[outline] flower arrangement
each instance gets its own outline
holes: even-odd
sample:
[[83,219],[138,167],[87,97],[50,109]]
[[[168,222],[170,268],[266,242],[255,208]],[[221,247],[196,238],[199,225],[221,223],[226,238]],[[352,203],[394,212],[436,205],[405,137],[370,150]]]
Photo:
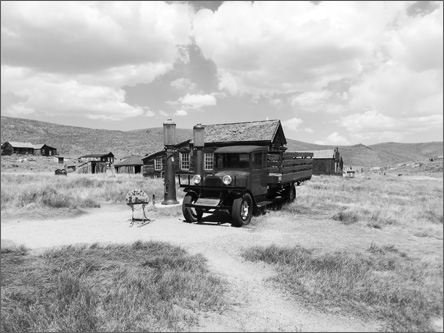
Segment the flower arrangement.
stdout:
[[135,189],[133,190],[128,192],[126,196],[126,203],[128,204],[143,203],[147,203],[149,202],[149,198],[147,194],[141,189]]

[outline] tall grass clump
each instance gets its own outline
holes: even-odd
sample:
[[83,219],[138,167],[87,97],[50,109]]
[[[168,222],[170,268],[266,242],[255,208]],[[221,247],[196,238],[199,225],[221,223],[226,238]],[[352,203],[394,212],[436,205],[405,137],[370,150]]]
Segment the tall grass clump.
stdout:
[[351,253],[346,252],[322,253],[313,249],[308,249],[298,246],[291,248],[283,248],[275,246],[250,248],[242,255],[249,261],[260,261],[275,265],[277,274],[272,280],[285,288],[297,299],[325,310],[339,307],[341,312],[352,312],[367,319],[378,318],[384,322],[387,330],[394,331],[433,331],[430,320],[434,316],[443,317],[443,270],[442,263],[413,261],[393,246],[378,246],[373,244],[364,252]]
[[[1,174],[1,180],[2,184],[1,191],[1,210],[25,209],[66,208],[90,208],[99,207],[104,203],[125,203],[125,197],[128,192],[137,188],[143,189],[152,199],[154,195],[157,202],[162,199],[164,190],[163,179],[155,179],[139,177],[132,177],[129,175],[116,175],[112,176],[103,174],[97,175],[71,174],[67,176],[57,176],[50,174],[37,173],[33,174]],[[178,198],[182,193],[178,191]]]
[[37,257],[15,252],[2,253],[1,330],[7,332],[69,331],[84,332],[115,331],[186,331],[198,323],[198,316],[201,311],[215,311],[220,312],[225,309],[223,280],[208,272],[205,258],[201,255],[189,255],[183,249],[160,242],[138,242],[131,245],[111,245],[69,246],[49,251]]
[[302,186],[297,187],[297,199],[293,204],[282,206],[282,214],[308,214],[322,218],[330,218],[346,225],[358,223],[370,227],[380,229],[388,227],[397,227],[414,231],[429,229],[429,236],[442,237],[443,209],[443,183],[436,181],[421,181],[410,179],[406,177],[400,179],[390,176],[357,177],[352,179],[333,176],[313,176],[310,181],[304,182]]

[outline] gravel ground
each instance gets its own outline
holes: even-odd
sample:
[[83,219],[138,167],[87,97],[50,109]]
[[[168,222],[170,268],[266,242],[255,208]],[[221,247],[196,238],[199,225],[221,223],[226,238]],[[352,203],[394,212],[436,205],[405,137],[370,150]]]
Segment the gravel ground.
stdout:
[[[297,245],[335,250],[346,249],[367,249],[372,243],[381,244],[393,244],[412,255],[420,256],[442,254],[442,240],[424,239],[396,232],[366,229],[364,234],[361,226],[344,226],[334,221],[296,217],[292,219],[275,213],[254,219],[250,225],[242,228],[234,228],[222,218],[198,224],[185,223],[178,207],[165,206],[149,207],[147,216],[155,221],[140,227],[136,223],[131,227],[131,209],[125,205],[105,205],[98,209],[92,209],[88,213],[74,218],[37,220],[2,219],[1,228],[2,245],[12,242],[30,247],[36,255],[48,248],[70,244],[111,243],[131,243],[138,240],[147,241],[152,240],[168,242],[182,247],[192,253],[201,253],[207,258],[210,269],[227,281],[229,301],[232,309],[222,314],[207,312],[201,314],[200,324],[194,331],[208,332],[235,331],[336,331],[376,331],[382,327],[376,322],[365,322],[358,318],[323,313],[305,308],[280,290],[275,289],[266,279],[274,274],[273,270],[265,264],[247,262],[242,259],[241,254],[244,249],[253,246],[265,246],[273,244],[285,246]],[[135,217],[141,216],[140,211],[135,211]]]

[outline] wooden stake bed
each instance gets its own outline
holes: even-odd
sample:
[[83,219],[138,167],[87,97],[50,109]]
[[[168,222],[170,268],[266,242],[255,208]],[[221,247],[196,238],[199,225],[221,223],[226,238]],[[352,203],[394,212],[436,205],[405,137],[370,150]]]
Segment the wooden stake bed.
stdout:
[[311,178],[311,174],[312,174],[311,170],[305,170],[303,171],[293,172],[285,174],[270,174],[267,179],[267,184],[273,185],[280,184],[286,184],[284,183],[303,181]]

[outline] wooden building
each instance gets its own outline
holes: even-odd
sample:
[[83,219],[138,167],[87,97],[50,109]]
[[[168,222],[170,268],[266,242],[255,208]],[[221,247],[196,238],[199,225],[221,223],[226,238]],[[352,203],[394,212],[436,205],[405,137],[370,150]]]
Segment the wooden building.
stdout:
[[[142,157],[143,169],[143,176],[147,177],[158,178],[163,178],[165,170],[166,162],[166,154],[165,150],[163,150],[146,156]],[[174,146],[175,151],[174,156],[175,164],[175,172],[182,170],[186,170],[180,168],[179,158],[181,158],[192,151],[191,139],[179,143]]]
[[[214,166],[214,152],[218,147],[237,145],[251,145],[266,146],[269,151],[275,151],[286,150],[285,146],[287,143],[280,120],[266,120],[262,121],[216,124],[204,125],[205,140],[203,151],[204,167],[203,169],[205,173],[212,173]],[[181,174],[194,173],[195,167],[195,152],[192,139],[179,143],[174,148],[174,171]],[[163,150],[142,158],[143,164],[143,175],[147,177],[163,177],[166,164],[165,157],[167,153]]]
[[10,141],[12,142],[7,142],[3,143],[1,147],[2,151],[1,154],[4,155],[23,154],[27,155],[46,156],[53,156],[58,154],[56,148],[49,146],[45,144],[37,144],[18,142],[14,142]]
[[90,173],[94,174],[99,173],[105,173],[112,170],[112,166],[114,162],[114,156],[111,152],[109,153],[84,155],[78,158],[78,162],[83,164],[78,165],[76,169],[77,173]]
[[313,152],[313,175],[319,175],[323,174],[328,175],[341,175],[342,177],[343,171],[343,161],[342,157],[339,152],[337,146],[335,149],[321,150],[314,150],[309,152]]
[[117,173],[139,174],[143,173],[142,172],[143,161],[141,156],[132,156],[126,158],[119,162],[114,164],[114,167]]
[[58,155],[57,150],[56,148],[48,146],[49,145],[43,144],[37,144],[35,145],[34,146],[34,155],[39,156],[51,156]]
[[31,143],[15,142],[9,141],[11,142],[6,142],[1,145],[1,155],[11,155],[15,154],[32,155],[34,154],[34,145]]
[[65,157],[61,156],[55,156],[54,159],[55,162],[60,164],[64,164],[65,160]]

